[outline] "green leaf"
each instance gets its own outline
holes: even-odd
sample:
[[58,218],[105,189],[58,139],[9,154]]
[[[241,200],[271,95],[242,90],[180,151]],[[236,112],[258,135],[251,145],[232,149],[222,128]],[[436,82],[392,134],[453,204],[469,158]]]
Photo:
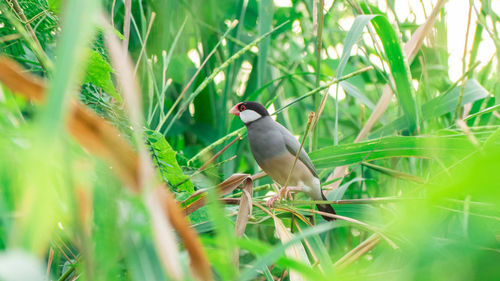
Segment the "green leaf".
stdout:
[[379,37],[384,49],[387,61],[393,77],[396,88],[396,95],[401,105],[410,132],[414,132],[417,128],[419,119],[415,100],[411,83],[411,74],[402,50],[402,44],[394,29],[386,17],[374,6],[369,6],[365,3],[359,3],[365,13],[375,12],[378,15],[371,20],[376,32]]
[[341,86],[347,94],[353,97],[368,107],[373,110],[375,106],[371,101],[371,100],[366,97],[357,87],[350,83],[346,81],[341,81],[340,84]]
[[342,76],[344,69],[351,54],[351,50],[354,45],[361,37],[363,31],[366,26],[376,15],[361,15],[356,17],[354,22],[346,36],[344,43],[343,52],[336,72],[336,76],[338,77]]
[[[450,112],[454,110],[458,101],[458,97],[463,86],[457,86],[447,93],[430,101],[422,106],[422,114],[424,118],[429,119],[429,116],[436,117]],[[468,80],[465,85],[464,94],[462,101],[461,106],[479,99],[487,97],[490,94],[475,80]]]
[[349,186],[353,183],[360,181],[364,181],[366,179],[362,178],[355,178],[345,183],[338,188],[337,188],[333,190],[327,194],[327,199],[331,201],[340,200],[343,198],[345,192]]
[[175,152],[162,134],[151,130],[147,130],[146,133],[148,140],[150,144],[154,160],[160,171],[162,178],[168,182],[171,185],[181,191],[185,191],[189,193],[194,192],[194,187],[192,183],[183,172],[176,159],[176,150]]
[[121,97],[116,90],[111,77],[111,73],[113,72],[113,69],[100,53],[94,50],[92,50],[89,55],[86,74],[83,83],[91,83],[102,89],[107,93],[116,99],[121,102]]
[[357,143],[333,146],[328,147],[312,152],[310,156],[316,168],[328,168],[357,163],[365,161],[395,157],[415,157],[434,158],[440,155],[453,155],[457,156],[471,150],[473,147],[464,135],[456,135],[454,136],[445,136],[441,137],[433,136],[406,137],[396,136],[389,137]]
[[[457,86],[447,93],[433,99],[423,105],[421,109],[422,113],[422,121],[431,120],[444,114],[450,113],[455,110],[459,95],[461,90],[461,86]],[[491,95],[474,79],[466,81],[466,84],[462,101],[461,106],[489,96]],[[400,130],[405,128],[405,122],[403,118],[399,118],[388,124],[371,135],[371,137],[388,135],[392,133],[396,130]]]
[[60,8],[62,0],[48,0],[48,5],[49,9],[55,13],[59,13],[60,12]]

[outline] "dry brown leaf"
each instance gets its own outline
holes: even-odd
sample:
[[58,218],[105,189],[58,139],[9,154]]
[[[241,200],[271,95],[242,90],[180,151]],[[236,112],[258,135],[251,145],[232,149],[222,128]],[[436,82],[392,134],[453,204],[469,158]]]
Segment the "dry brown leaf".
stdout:
[[[252,212],[253,183],[253,181],[249,175],[243,182],[242,194],[239,207],[236,221],[235,226],[235,233],[236,237],[240,237],[244,234],[248,220],[248,219]],[[239,248],[236,248],[233,257],[233,262],[236,268],[239,269]]]
[[[253,181],[252,175],[240,173],[235,173],[228,178],[217,186],[218,189],[217,194],[222,197],[223,196],[230,193],[238,187],[243,184],[248,180]],[[185,215],[190,214],[200,208],[204,206],[206,202],[206,190],[200,190],[192,195],[190,197],[183,201]],[[199,198],[192,202],[191,201],[198,196]],[[186,203],[190,201],[192,203]]]
[[77,184],[75,187],[75,196],[78,200],[76,201],[78,214],[81,226],[85,234],[90,238],[91,232],[91,222],[93,206],[92,196],[90,191],[83,186]]
[[45,89],[43,81],[39,78],[28,73],[18,64],[12,60],[8,58],[4,57],[0,57],[0,63],[1,67],[0,76],[0,81],[8,88],[12,91],[23,95],[27,98],[31,100],[40,101],[43,99],[43,94]]
[[[405,44],[404,49],[405,56],[409,63],[411,63],[415,57],[424,39],[430,32],[438,14],[442,6],[447,0],[439,0],[424,24],[421,25],[412,36],[409,41]],[[368,134],[376,123],[387,109],[390,103],[393,94],[390,85],[386,85],[383,90],[383,94],[377,103],[371,115],[357,136],[354,142],[356,143],[364,139]],[[330,181],[345,176],[348,166],[340,166],[335,168],[333,173],[328,177],[327,181]],[[338,180],[326,186],[326,193],[334,189],[338,188],[342,181]],[[391,75],[390,83],[393,83],[393,79]]]

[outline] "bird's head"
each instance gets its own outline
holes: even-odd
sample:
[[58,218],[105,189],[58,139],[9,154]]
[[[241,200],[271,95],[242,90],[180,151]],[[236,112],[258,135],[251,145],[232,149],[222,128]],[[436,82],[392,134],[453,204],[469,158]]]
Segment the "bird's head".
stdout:
[[244,124],[248,124],[261,118],[269,115],[269,114],[265,107],[259,103],[250,101],[245,102],[241,102],[235,105],[229,112],[230,113],[240,117]]

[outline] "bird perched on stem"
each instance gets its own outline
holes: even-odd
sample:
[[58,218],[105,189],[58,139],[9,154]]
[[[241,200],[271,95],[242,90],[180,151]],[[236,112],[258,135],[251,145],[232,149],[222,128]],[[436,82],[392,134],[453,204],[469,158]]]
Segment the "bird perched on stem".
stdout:
[[[277,195],[269,199],[267,203],[267,207],[272,207],[276,201],[283,197],[291,198],[290,191],[300,191],[304,192],[314,200],[327,200],[322,191],[319,178],[315,169],[308,155],[294,136],[283,126],[272,119],[264,106],[256,102],[247,101],[236,104],[229,112],[239,117],[247,128],[249,142],[252,153],[257,163],[267,174],[272,179],[282,187]],[[328,204],[317,204],[318,210],[324,212],[332,214],[336,214],[332,206]],[[323,216],[326,221],[334,220],[334,218]],[[294,166],[295,158],[298,153],[298,158]]]

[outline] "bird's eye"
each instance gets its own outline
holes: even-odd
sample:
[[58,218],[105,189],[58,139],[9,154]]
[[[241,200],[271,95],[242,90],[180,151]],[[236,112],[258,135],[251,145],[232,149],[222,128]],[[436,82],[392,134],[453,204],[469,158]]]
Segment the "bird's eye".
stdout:
[[245,105],[241,105],[240,107],[240,111],[242,111],[246,110],[246,106]]

